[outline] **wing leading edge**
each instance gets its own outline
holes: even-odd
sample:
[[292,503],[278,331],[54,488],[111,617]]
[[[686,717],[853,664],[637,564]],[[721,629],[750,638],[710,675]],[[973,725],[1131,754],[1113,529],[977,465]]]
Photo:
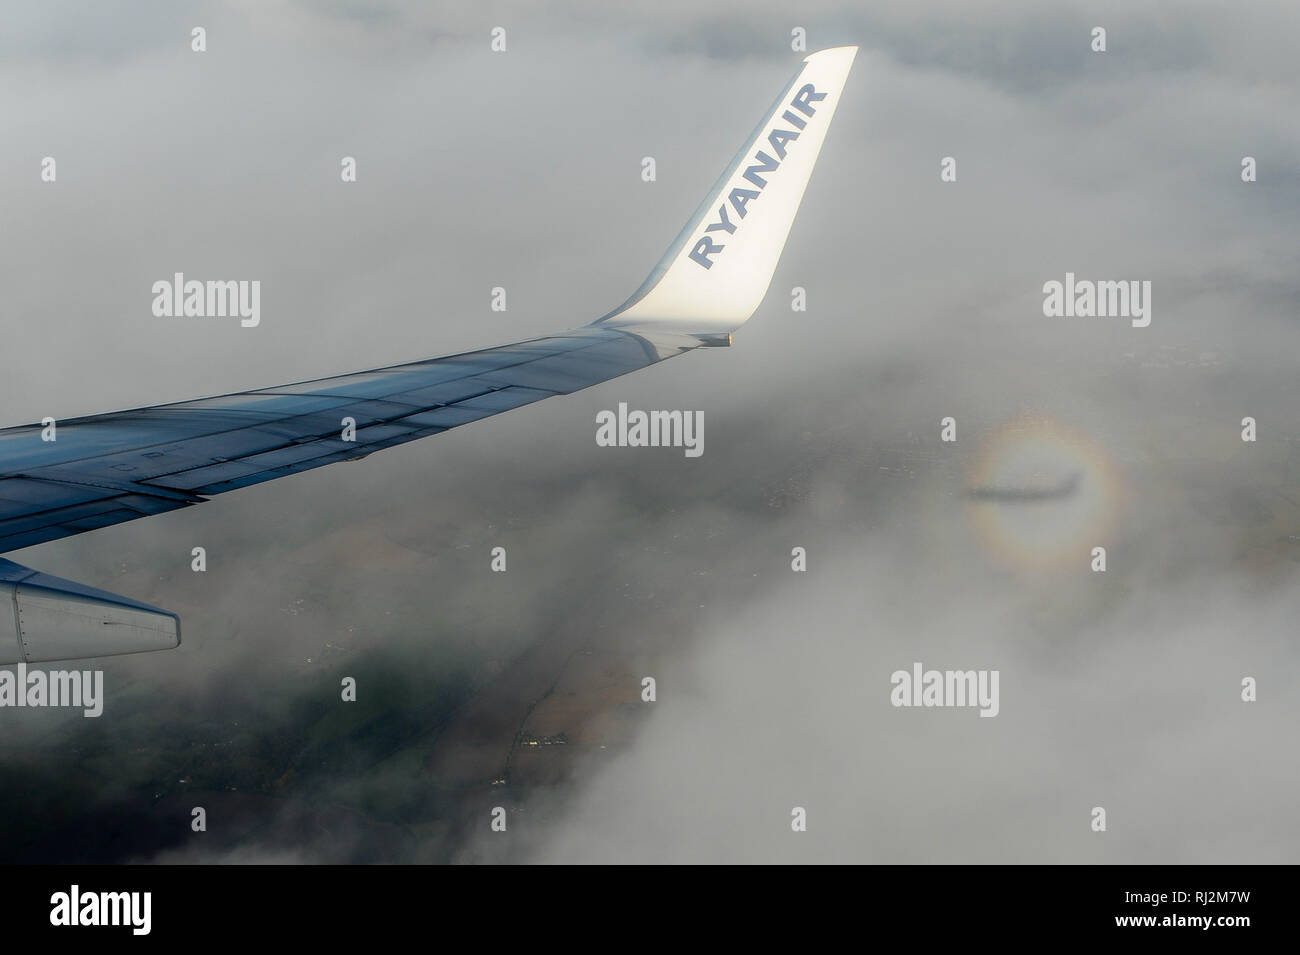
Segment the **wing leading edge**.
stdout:
[[[43,441],[41,424],[0,430],[0,554],[202,502],[208,496],[368,454],[557,395],[572,393],[700,347],[730,343],[730,332],[747,321],[765,295],[857,50],[846,46],[808,56],[644,284],[622,307],[589,325],[554,335],[466,353],[248,392],[59,421],[55,441]],[[58,645],[49,635],[23,634],[18,603],[14,605],[23,660],[63,659],[67,656],[32,656],[30,647]],[[344,440],[345,418],[353,424],[353,440]],[[131,603],[134,612],[157,609]],[[105,646],[103,652],[137,652]],[[6,611],[0,587],[0,616]]]

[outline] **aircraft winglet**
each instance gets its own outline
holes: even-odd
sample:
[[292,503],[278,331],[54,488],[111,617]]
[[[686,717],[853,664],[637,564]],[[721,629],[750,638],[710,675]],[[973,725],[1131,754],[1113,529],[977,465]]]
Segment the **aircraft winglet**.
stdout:
[[594,323],[631,329],[642,327],[709,335],[729,333],[749,319],[766,294],[858,49],[851,45],[811,53],[766,113],[680,234],[638,291],[621,307]]

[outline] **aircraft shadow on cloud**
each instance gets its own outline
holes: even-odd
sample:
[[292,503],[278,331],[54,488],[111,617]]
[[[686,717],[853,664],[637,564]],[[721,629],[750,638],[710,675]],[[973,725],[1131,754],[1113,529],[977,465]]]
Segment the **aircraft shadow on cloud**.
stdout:
[[[0,430],[0,549],[3,553],[203,502],[210,496],[340,461],[355,460],[384,448],[434,434],[556,395],[571,393],[699,348],[731,344],[731,333],[751,317],[767,291],[858,49],[841,46],[809,55],[644,283],[622,306],[588,325],[553,335],[467,353],[248,392],[144,408]],[[173,613],[0,559],[0,664],[44,662],[175,648],[180,643],[180,620]]]
[[1026,503],[1052,501],[1072,497],[1076,492],[1083,473],[1076,471],[1056,486],[1038,487],[1029,486],[1015,487],[987,486],[966,489],[964,493],[969,500],[1006,503]]

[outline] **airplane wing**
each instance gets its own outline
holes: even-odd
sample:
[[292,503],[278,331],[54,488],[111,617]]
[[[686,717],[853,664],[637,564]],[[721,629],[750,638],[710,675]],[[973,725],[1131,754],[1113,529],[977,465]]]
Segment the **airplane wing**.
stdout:
[[634,332],[596,326],[480,351],[292,385],[56,422],[53,442],[43,442],[41,424],[0,430],[0,553],[199,503],[209,496],[340,461],[358,459],[378,450],[434,434],[558,394],[566,394],[627,373],[704,344],[705,340],[681,335]]
[[[857,50],[845,46],[808,56],[641,288],[621,307],[589,325],[562,333],[473,352],[254,391],[58,421],[52,429],[37,424],[0,430],[0,554],[201,502],[209,496],[370,453],[614,378],[699,347],[730,344],[730,333],[750,317],[765,295]],[[179,620],[165,611],[0,561],[0,664],[135,652],[179,645]]]

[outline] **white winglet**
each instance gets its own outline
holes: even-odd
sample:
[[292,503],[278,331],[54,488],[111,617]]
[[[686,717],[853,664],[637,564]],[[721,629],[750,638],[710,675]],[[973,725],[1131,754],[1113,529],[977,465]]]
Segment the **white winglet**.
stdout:
[[643,327],[697,334],[727,334],[748,320],[765,296],[858,49],[852,46],[829,49],[809,55],[640,289],[618,309],[597,321],[613,327]]

